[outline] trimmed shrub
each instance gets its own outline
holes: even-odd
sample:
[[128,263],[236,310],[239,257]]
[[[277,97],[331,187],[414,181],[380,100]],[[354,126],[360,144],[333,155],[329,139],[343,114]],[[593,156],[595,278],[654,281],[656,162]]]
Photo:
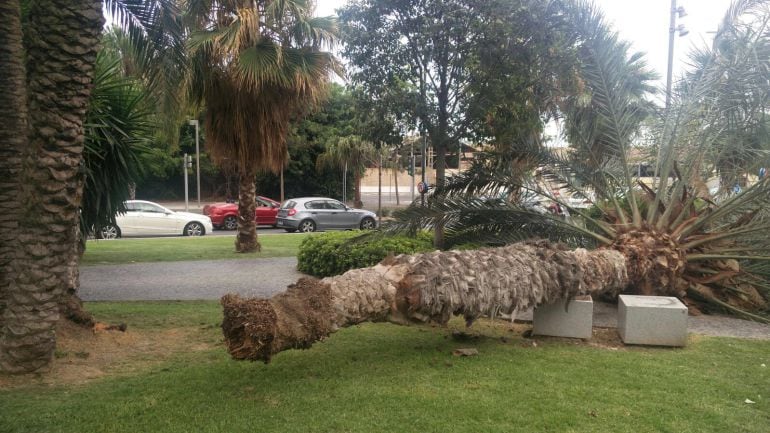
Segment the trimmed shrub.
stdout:
[[416,237],[398,236],[374,236],[363,239],[354,239],[363,233],[359,231],[327,232],[322,234],[310,236],[303,240],[299,248],[298,259],[298,271],[319,277],[338,275],[352,269],[373,266],[389,255],[408,254],[433,250],[431,233],[420,232]]

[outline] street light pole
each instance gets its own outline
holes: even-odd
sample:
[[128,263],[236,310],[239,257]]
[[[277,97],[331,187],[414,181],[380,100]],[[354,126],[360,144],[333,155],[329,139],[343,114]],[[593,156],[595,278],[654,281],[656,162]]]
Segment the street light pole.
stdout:
[[[669,35],[668,60],[667,70],[666,93],[665,106],[666,118],[669,119],[668,114],[670,109],[672,90],[673,61],[674,55],[674,47],[675,35],[678,30],[680,37],[685,36],[688,32],[683,25],[676,26],[676,17],[682,18],[687,15],[683,7],[677,7],[677,0],[671,0]],[[657,157],[654,165],[653,184],[653,188],[657,184],[659,172],[659,166],[662,150],[662,144],[658,145]]]
[[688,32],[683,25],[676,26],[676,20],[677,16],[680,18],[686,17],[686,13],[683,7],[677,7],[677,3],[676,0],[671,0],[671,2],[669,36],[668,61],[667,69],[666,98],[665,108],[668,110],[670,106],[671,96],[673,66],[674,48],[675,35],[678,30],[679,36],[682,37],[688,34]]
[[199,122],[196,118],[188,121],[189,124],[195,126],[196,155],[196,182],[197,200],[198,208],[201,209],[201,197],[200,174],[200,161],[199,138]]

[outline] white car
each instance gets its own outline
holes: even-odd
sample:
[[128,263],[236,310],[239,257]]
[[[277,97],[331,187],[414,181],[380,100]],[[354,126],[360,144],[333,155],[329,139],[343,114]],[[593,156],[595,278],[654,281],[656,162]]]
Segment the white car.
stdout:
[[116,225],[107,225],[102,227],[97,234],[100,239],[113,239],[125,236],[181,235],[190,236],[201,236],[213,231],[212,220],[207,216],[193,213],[173,211],[153,202],[138,200],[130,200],[125,203],[126,210],[125,214],[119,214],[116,218]]

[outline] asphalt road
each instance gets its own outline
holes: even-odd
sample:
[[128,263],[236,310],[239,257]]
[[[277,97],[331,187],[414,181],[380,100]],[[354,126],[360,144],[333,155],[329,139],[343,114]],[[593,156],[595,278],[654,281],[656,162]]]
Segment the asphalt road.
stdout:
[[215,300],[227,293],[237,293],[247,296],[268,297],[280,292],[303,275],[296,270],[296,257],[291,257],[272,258],[198,261],[145,263],[113,265],[84,266],[80,268],[81,287],[79,293],[82,300],[91,301],[184,300]]

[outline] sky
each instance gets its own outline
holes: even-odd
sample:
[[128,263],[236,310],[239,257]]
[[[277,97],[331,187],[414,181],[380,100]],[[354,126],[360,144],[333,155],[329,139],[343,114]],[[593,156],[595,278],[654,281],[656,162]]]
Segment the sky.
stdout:
[[[669,25],[671,0],[595,0],[596,4],[604,11],[608,21],[612,23],[623,39],[630,41],[635,50],[647,53],[647,62],[660,76],[660,86],[665,86],[668,52]],[[674,77],[683,69],[687,58],[686,54],[692,45],[701,46],[713,40],[713,34],[708,33],[716,30],[731,2],[730,0],[678,0],[677,5],[685,8],[687,16],[677,20],[677,24],[683,24],[690,33],[683,37],[676,37],[674,55]],[[317,16],[333,15],[335,9],[343,6],[347,0],[317,0]]]

